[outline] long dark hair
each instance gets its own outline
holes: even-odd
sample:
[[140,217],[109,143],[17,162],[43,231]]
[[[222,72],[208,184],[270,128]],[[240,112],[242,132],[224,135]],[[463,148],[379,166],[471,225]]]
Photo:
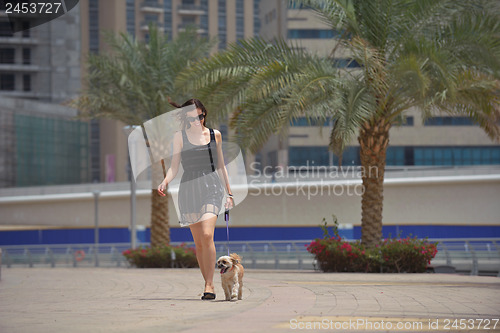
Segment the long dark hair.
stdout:
[[[168,97],[168,102],[172,105],[177,108],[183,108],[190,105],[195,105],[196,108],[201,110],[203,115],[205,116],[204,121],[205,119],[204,126],[205,126],[207,118],[207,111],[205,107],[200,100],[196,99],[190,99],[182,104],[182,105],[177,104],[176,102],[172,101],[170,97]],[[186,112],[179,112],[179,117],[182,123],[184,128],[190,128],[191,124],[187,121],[186,117],[187,118]]]

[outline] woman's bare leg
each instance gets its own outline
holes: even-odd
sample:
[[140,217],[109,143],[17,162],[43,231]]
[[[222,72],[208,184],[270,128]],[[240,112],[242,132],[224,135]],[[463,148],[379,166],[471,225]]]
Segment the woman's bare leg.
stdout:
[[216,256],[216,251],[214,241],[214,232],[217,216],[209,213],[203,215],[200,222],[190,225],[190,229],[196,246],[196,256],[203,277],[205,281],[205,292],[214,292],[214,286],[213,282],[215,270]]

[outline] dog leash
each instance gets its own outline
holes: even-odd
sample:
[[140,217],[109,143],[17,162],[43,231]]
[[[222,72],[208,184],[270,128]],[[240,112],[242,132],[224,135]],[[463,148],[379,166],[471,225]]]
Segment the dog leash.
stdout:
[[[216,143],[215,135],[213,129],[209,128],[210,134],[210,140],[207,146],[208,146],[208,150],[211,164],[212,170],[214,173],[215,171],[214,163],[213,159],[210,144],[213,139]],[[227,246],[228,256],[230,255],[229,246],[229,211],[227,208],[225,211],[225,217],[227,232]]]
[[227,250],[228,256],[230,255],[229,246],[229,210],[226,209],[225,212],[225,217],[227,233]]
[[[212,169],[213,172],[215,172],[215,168],[210,144],[213,139],[216,143],[215,135],[213,129],[209,128],[210,134],[210,138],[211,136],[209,143],[207,144],[208,148],[209,155]],[[229,224],[228,226],[229,220],[229,210],[226,209],[225,212],[225,217],[227,232],[227,243],[228,257],[230,253],[229,250]]]

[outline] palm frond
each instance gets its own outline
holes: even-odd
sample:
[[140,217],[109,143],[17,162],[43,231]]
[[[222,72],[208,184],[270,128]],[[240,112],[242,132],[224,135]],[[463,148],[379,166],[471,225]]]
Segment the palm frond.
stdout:
[[212,56],[191,66],[189,70],[181,74],[178,81],[179,85],[199,92],[201,97],[205,99],[208,107],[214,111],[216,119],[224,119],[229,113],[237,108],[249,95],[257,94],[262,98],[271,94],[275,90],[291,81],[301,67],[308,55],[300,51],[292,50],[283,40],[276,40],[271,43],[258,38],[254,38],[229,45],[228,49]]
[[458,86],[457,84],[456,93],[453,99],[436,98],[433,104],[438,108],[454,115],[468,116],[481,127],[492,140],[500,142],[500,82],[491,76],[470,70],[463,70],[457,78]]
[[375,108],[375,100],[364,83],[359,80],[349,80],[340,85],[338,90],[339,98],[337,104],[337,109],[335,110],[333,118],[334,122],[334,126],[330,136],[330,140],[329,147],[340,159],[345,148],[358,134],[358,129],[361,128],[362,124],[368,120],[373,116],[373,111]]
[[88,58],[88,64],[89,70],[85,89],[80,97],[67,104],[80,110],[82,118],[108,117],[120,120],[128,124],[138,125],[147,120],[173,109],[167,100],[168,95],[178,99],[185,95],[187,91],[181,91],[174,85],[176,76],[192,62],[207,55],[210,49],[214,44],[214,40],[200,39],[194,30],[183,33],[179,38],[171,41],[156,28],[152,23],[149,28],[150,36],[148,43],[139,42],[131,36],[127,34],[116,35],[109,33],[104,34],[105,41],[112,51],[108,54],[91,54]]

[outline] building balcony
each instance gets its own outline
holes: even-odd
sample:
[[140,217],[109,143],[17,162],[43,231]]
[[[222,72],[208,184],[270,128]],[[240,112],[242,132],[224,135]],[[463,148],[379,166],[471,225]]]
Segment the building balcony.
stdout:
[[178,31],[180,32],[185,31],[188,27],[192,27],[196,28],[196,32],[199,34],[208,33],[208,31],[200,27],[195,24],[191,23],[182,23],[178,25]]
[[149,31],[149,24],[152,23],[156,24],[156,25],[158,28],[158,30],[163,32],[164,31],[164,27],[163,26],[160,22],[154,21],[142,21],[140,25],[142,31]]
[[141,11],[149,13],[156,13],[160,14],[164,13],[164,9],[163,6],[158,3],[158,1],[144,1],[141,5]]
[[0,71],[7,72],[34,72],[47,71],[50,69],[49,68],[31,64],[4,64],[0,63]]
[[14,90],[10,91],[4,90],[0,90],[0,97],[22,98],[27,99],[42,99],[40,100],[48,99],[51,97],[51,93],[46,93],[35,91],[28,91]]
[[15,36],[13,37],[0,37],[0,45],[4,44],[15,45],[35,45],[40,43],[39,39],[38,38],[28,37],[21,37]]
[[183,15],[202,15],[207,14],[207,8],[204,6],[183,4],[178,6],[178,14]]

